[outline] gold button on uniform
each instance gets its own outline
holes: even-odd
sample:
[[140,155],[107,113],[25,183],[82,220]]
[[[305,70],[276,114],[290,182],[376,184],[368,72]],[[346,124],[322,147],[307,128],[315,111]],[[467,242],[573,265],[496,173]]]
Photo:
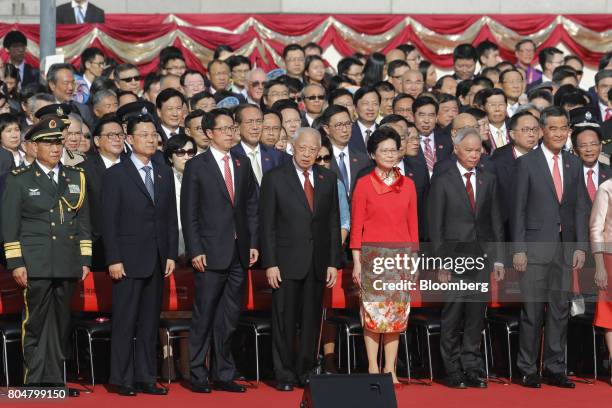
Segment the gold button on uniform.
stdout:
[[52,239],[55,240],[56,240],[56,236],[52,236]]
[[55,226],[55,223],[53,222],[51,222],[51,226]]

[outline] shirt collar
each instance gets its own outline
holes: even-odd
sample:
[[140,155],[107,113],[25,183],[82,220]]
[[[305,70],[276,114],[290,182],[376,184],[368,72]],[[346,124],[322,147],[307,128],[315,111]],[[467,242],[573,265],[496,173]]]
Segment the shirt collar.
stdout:
[[585,176],[586,176],[589,170],[593,170],[594,181],[595,180],[597,180],[599,173],[599,162],[597,161],[593,167],[588,167],[584,165],[583,164],[583,168]]
[[332,145],[332,147],[333,153],[335,157],[339,157],[340,153],[344,153],[348,159],[349,153],[348,145],[343,148],[342,149],[334,145]]
[[71,2],[71,6],[73,9],[80,6],[84,14],[85,14],[88,6],[88,1],[85,1],[81,3],[83,4],[78,4],[76,1],[72,0]]
[[[295,162],[295,160],[292,160],[294,166],[298,175],[303,175],[304,170],[301,169]],[[311,166],[306,170],[309,172],[309,176],[312,176],[313,174],[313,167]]]
[[462,166],[458,160],[457,160],[456,164],[462,177],[467,173],[470,172],[473,174],[477,173],[476,172],[476,169],[474,168],[470,170],[467,169]]
[[261,153],[260,152],[260,146],[258,143],[257,145],[254,149],[242,141],[240,142],[246,154],[248,155],[252,152],[254,151],[257,154]]
[[489,127],[492,132],[497,130],[502,131],[505,133],[506,131],[506,124],[504,121],[502,125],[500,128],[495,127],[492,123],[489,123]]
[[132,153],[130,156],[130,158],[136,167],[139,171],[143,169],[142,168],[146,166],[151,166],[149,167],[153,168],[153,164],[152,160],[149,160],[149,163],[145,165],[136,155]]
[[222,152],[218,150],[211,145],[209,148],[213,156],[217,162],[221,162],[226,155],[229,155],[229,152],[227,153]]
[[362,122],[358,120],[357,122],[362,134],[365,136],[366,132],[366,130],[370,130],[373,133],[375,129],[376,125],[374,123],[372,126],[368,127],[365,126]]
[[[541,148],[547,160],[548,161],[552,162],[554,154],[554,153],[549,150],[545,145],[543,142],[541,145]],[[562,151],[560,151],[558,155],[561,160],[562,158]]]
[[114,162],[104,156],[105,155],[100,154],[100,156],[104,164],[107,169],[114,165],[120,163],[121,159],[120,155],[115,162],[114,160]]
[[56,165],[53,169],[48,168],[40,163],[37,159],[36,162],[37,164],[45,174],[46,176],[52,170],[53,170],[56,176],[60,175],[59,174],[59,164]]
[[174,131],[167,127],[162,124],[161,126],[164,131],[169,138],[172,132],[178,135],[179,131],[179,128],[175,129]]

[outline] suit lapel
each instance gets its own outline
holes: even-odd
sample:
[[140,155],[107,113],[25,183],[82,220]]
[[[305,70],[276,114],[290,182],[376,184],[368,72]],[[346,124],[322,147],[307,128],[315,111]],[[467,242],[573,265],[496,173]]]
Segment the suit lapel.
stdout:
[[325,181],[326,177],[320,172],[318,165],[314,165],[313,168],[314,191],[313,210],[313,215],[319,207],[319,202],[320,202],[323,189],[323,185],[322,185]]
[[260,147],[262,174],[266,173],[268,171],[272,168],[273,164],[273,158],[272,158],[270,153],[266,147],[263,146],[265,145],[260,144],[259,147]]
[[[535,153],[538,158],[537,162],[544,177],[546,181],[546,183],[550,188],[553,195],[557,200],[557,196],[552,175],[542,148],[540,147]],[[564,170],[564,174],[566,173]]]
[[233,180],[234,198],[234,203],[238,202],[239,194],[242,190],[242,188],[239,188],[239,181],[243,179],[242,174],[244,171],[241,166],[241,163],[236,155],[230,154],[230,158],[233,162],[234,174]]
[[486,191],[488,188],[489,184],[486,179],[482,171],[476,171],[475,178],[475,183],[476,187],[475,192],[476,197],[475,198],[475,214],[477,217],[482,207],[483,200],[486,196]]
[[449,172],[452,178],[452,184],[458,192],[458,197],[462,197],[461,201],[463,202],[465,206],[471,214],[475,214],[471,207],[467,193],[466,185],[465,185],[460,172],[455,164]]
[[610,178],[610,174],[607,167],[601,163],[599,163],[599,170],[598,185],[602,184],[604,182],[609,178]]
[[126,168],[128,174],[132,180],[151,203],[153,203],[151,198],[142,179],[136,166],[130,158],[126,160],[121,162]]
[[570,162],[569,157],[569,153],[563,151],[561,152],[563,171],[563,186],[562,203],[565,199],[568,191],[570,187],[571,177],[571,172],[573,168]]
[[56,192],[47,174],[40,168],[36,162],[34,162],[35,170],[35,177],[36,183],[50,195],[55,198]]
[[300,201],[306,209],[310,212],[310,208],[307,201],[304,190],[296,171],[294,164],[292,162],[287,164],[286,169],[287,175],[287,179],[286,177],[287,182],[294,191],[295,195]]
[[210,149],[203,153],[203,155],[207,163],[209,168],[209,172],[218,183],[220,189],[228,201],[232,202],[231,201],[224,179],[223,175]]
[[59,166],[58,183],[58,196],[61,197],[63,196],[68,184],[68,180],[66,179],[66,175],[62,165],[60,162]]

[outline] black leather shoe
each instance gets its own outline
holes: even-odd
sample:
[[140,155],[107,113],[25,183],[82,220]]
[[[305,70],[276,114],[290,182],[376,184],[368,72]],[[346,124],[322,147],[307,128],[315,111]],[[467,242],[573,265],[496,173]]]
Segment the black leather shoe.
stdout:
[[458,389],[466,389],[467,387],[466,382],[464,378],[461,374],[452,374],[454,375],[449,375],[446,380],[445,383],[448,387]]
[[521,380],[521,385],[522,385],[529,388],[541,388],[541,380],[539,375],[534,373],[535,374],[531,374],[523,376]]
[[137,394],[135,389],[133,388],[135,387],[127,386],[120,386],[118,390],[118,394],[122,396],[136,396]]
[[561,373],[550,373],[546,375],[547,383],[552,386],[571,389],[575,388],[575,383],[570,380],[565,374]]
[[199,393],[211,393],[212,389],[211,385],[207,382],[203,383],[191,383],[191,388],[192,392]]
[[71,397],[79,397],[80,395],[80,391],[78,389],[72,388],[68,388],[68,396]]
[[234,377],[234,381],[246,381],[246,377],[241,373],[237,370],[236,369]]
[[214,388],[217,390],[237,393],[241,393],[246,392],[246,388],[243,386],[233,381],[218,381],[214,383]]
[[167,395],[168,391],[167,389],[162,387],[158,387],[155,383],[137,383],[135,389],[136,387],[136,391],[141,393],[153,395]]
[[276,389],[279,391],[288,392],[295,390],[294,389],[293,385],[291,383],[283,382],[278,382],[276,385]]
[[478,371],[471,371],[467,372],[464,378],[467,386],[473,388],[487,388],[487,384],[486,375]]

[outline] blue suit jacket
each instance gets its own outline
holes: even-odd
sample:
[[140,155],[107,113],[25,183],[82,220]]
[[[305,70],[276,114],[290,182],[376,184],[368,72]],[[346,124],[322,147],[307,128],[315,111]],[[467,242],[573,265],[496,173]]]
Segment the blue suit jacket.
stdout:
[[[274,148],[268,147],[265,145],[260,143],[259,145],[261,154],[262,174],[264,174],[267,172],[283,163],[285,160],[283,156],[282,152]],[[232,153],[243,156],[248,157],[241,143],[239,143],[231,149]]]

